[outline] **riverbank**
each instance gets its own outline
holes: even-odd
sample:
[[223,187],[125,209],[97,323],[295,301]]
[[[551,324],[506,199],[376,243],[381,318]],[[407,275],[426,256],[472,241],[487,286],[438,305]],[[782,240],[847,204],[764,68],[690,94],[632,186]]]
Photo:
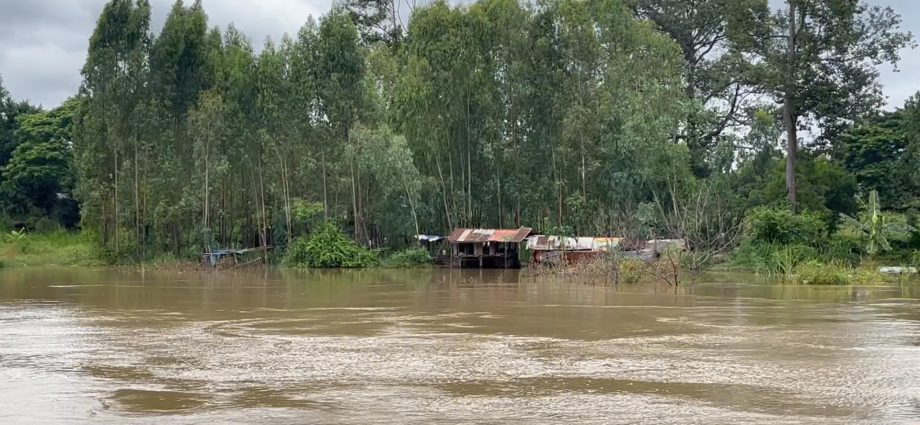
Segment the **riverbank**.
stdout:
[[[85,233],[59,231],[45,234],[7,235],[0,244],[0,268],[53,266],[142,268],[148,270],[177,271],[185,272],[210,270],[197,261],[180,259],[172,256],[159,256],[143,263],[118,263],[107,257],[91,234]],[[788,283],[808,285],[864,285],[895,280],[916,280],[916,276],[892,276],[879,273],[879,267],[887,265],[905,265],[865,259],[854,265],[836,261],[823,261],[804,255],[792,255],[789,248],[771,256],[752,257],[750,253],[739,249],[706,270],[740,272],[778,278]],[[597,285],[610,285],[656,283],[666,283],[674,286],[694,282],[704,270],[691,270],[683,266],[685,262],[682,257],[667,257],[651,262],[614,256],[606,256],[594,261],[564,266],[547,266],[525,267],[523,276],[536,279],[550,277]],[[419,249],[410,249],[396,252],[382,258],[378,257],[359,268],[407,269],[433,266],[426,251]],[[310,268],[305,264],[283,260],[279,267],[291,269]]]
[[863,258],[855,264],[831,258],[824,261],[806,256],[787,258],[770,267],[752,267],[747,259],[739,258],[740,249],[705,267],[689,267],[693,253],[679,252],[664,254],[656,260],[645,260],[613,254],[600,257],[593,260],[564,265],[552,264],[525,267],[523,275],[539,279],[549,277],[598,285],[622,285],[664,283],[674,286],[697,282],[701,275],[709,273],[738,273],[758,276],[788,284],[820,286],[872,285],[899,282],[919,282],[920,278],[914,263],[888,259]]
[[30,234],[24,233],[17,235],[12,233],[5,235],[0,244],[0,267],[64,266],[103,266],[108,265],[92,236],[86,233],[58,231],[44,234]]
[[[131,260],[120,260],[105,252],[92,234],[84,232],[55,231],[48,233],[8,233],[0,237],[0,268],[31,267],[37,266],[134,267],[175,271],[210,270],[222,270],[228,268],[220,265],[212,269],[204,266],[198,259],[182,258],[171,255],[154,256],[143,262]],[[311,247],[307,246],[309,241],[297,239],[288,254],[276,258],[280,267],[293,269],[306,268],[374,268],[407,269],[433,266],[433,260],[425,249],[413,248],[396,251],[385,255],[379,251],[372,251],[361,248],[343,236],[333,240],[320,240]],[[261,262],[255,262],[245,267],[262,266]],[[313,259],[323,260],[313,265]],[[360,257],[358,262],[351,257]],[[349,249],[341,249],[344,244]],[[322,258],[319,253],[326,254]]]

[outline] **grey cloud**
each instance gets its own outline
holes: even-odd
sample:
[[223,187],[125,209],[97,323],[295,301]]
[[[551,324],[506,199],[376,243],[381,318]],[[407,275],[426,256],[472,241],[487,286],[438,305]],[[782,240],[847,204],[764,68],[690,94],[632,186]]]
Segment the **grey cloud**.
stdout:
[[[14,97],[51,107],[58,105],[68,97],[76,93],[81,80],[80,71],[85,58],[89,38],[106,0],[0,0],[0,77]],[[296,33],[310,15],[317,17],[329,9],[332,0],[204,0],[204,6],[209,16],[210,25],[225,28],[232,23],[249,37],[257,45],[261,45],[268,36],[279,41],[284,33]],[[158,32],[175,0],[150,0],[153,10],[152,29]]]
[[[889,108],[901,107],[907,99],[920,91],[920,81],[918,77],[920,73],[920,51],[913,49],[905,49],[901,52],[901,61],[898,66],[900,71],[896,72],[890,67],[882,67],[881,72],[881,80],[888,102]],[[891,7],[902,16],[902,28],[912,32],[916,41],[920,36],[920,3],[916,0],[877,0],[872,3]]]
[[78,0],[34,1],[0,0],[0,73],[5,85],[16,98],[25,99],[48,106],[55,106],[75,92],[80,82],[79,70],[83,61],[89,34],[86,28],[92,28],[95,18],[96,10],[105,0],[82,1]]
[[[97,18],[106,0],[0,0],[0,76],[14,97],[53,107],[77,92],[81,79],[79,72],[85,58],[87,44]],[[317,17],[329,9],[332,0],[203,0],[210,24],[224,28],[231,23],[248,36],[256,46],[261,45],[268,36],[278,41],[284,33],[295,34],[310,15]],[[895,73],[883,68],[881,80],[890,106],[899,106],[920,88],[915,76],[920,74],[920,57],[916,51],[906,51],[902,53],[901,73]],[[905,28],[920,34],[920,3],[915,0],[869,0],[874,4],[890,6],[903,15]],[[152,23],[154,31],[159,30],[174,0],[150,0],[153,10]]]

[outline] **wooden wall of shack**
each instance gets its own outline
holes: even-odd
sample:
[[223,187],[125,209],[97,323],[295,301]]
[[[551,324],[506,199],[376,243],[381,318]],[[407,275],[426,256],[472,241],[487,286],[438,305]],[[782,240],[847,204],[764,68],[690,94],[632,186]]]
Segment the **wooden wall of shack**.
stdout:
[[521,264],[519,255],[524,241],[530,234],[532,230],[527,228],[519,229],[455,229],[448,239],[451,246],[451,266],[461,268],[469,267],[488,268],[520,268]]

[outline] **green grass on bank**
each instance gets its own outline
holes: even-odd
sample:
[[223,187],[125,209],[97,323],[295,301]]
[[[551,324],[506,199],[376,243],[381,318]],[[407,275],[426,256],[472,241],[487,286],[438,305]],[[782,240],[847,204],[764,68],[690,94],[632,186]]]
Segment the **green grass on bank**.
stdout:
[[[130,259],[115,261],[101,249],[98,241],[92,233],[58,230],[45,233],[22,233],[6,232],[0,235],[0,268],[44,266],[81,266],[140,265]],[[377,252],[361,248],[345,237],[339,237],[337,229],[327,229],[327,233],[332,233],[334,241],[320,240],[310,244],[306,238],[295,244],[284,257],[283,266],[294,268],[360,267],[411,268],[430,266],[434,262],[426,250],[415,248],[399,251],[381,259]],[[148,256],[145,267],[167,269],[185,268],[200,265],[195,260],[178,257],[167,253]]]
[[26,233],[18,236],[11,233],[4,234],[0,239],[0,267],[47,266],[101,266],[107,264],[102,258],[96,243],[91,234],[65,231],[62,230],[43,234],[32,234]]
[[797,266],[789,278],[792,283],[808,285],[870,285],[880,283],[884,281],[884,277],[875,270],[838,264],[829,264],[814,262],[809,262]]
[[[758,274],[781,277],[786,283],[808,285],[868,285],[881,283],[894,278],[881,275],[878,271],[880,266],[920,266],[920,256],[915,252],[890,252],[883,256],[868,257],[859,252],[859,247],[851,243],[838,243],[832,240],[818,248],[801,244],[757,243],[746,243],[736,249],[723,264],[717,265],[715,269],[750,272]],[[103,252],[93,234],[59,230],[47,233],[0,233],[0,268],[47,266],[104,266],[113,264]],[[302,241],[303,251],[291,250],[282,265],[294,268],[335,267],[330,260],[316,266],[313,260],[327,260],[331,254],[337,254],[338,266],[354,264],[360,267],[377,267],[403,269],[431,266],[433,260],[425,249],[411,248],[381,257],[375,252],[359,248],[347,238],[339,235],[338,229],[328,228],[327,232],[334,243],[311,243],[307,240]],[[198,264],[189,260],[164,254],[147,258],[146,267],[161,269],[176,269]],[[641,280],[629,278],[631,270],[626,263],[616,268],[622,281]],[[579,270],[573,272],[591,274],[590,269]],[[346,248],[329,250],[330,246]],[[365,261],[373,253],[373,261]],[[290,255],[299,253],[301,258]]]
[[[734,251],[727,261],[714,267],[714,270],[755,273],[761,275],[781,277],[785,282],[806,285],[866,285],[879,283],[896,278],[878,273],[881,266],[915,267],[919,264],[917,255],[907,252],[890,252],[885,255],[870,257],[849,246],[839,246],[832,241],[828,245],[818,248],[803,245],[761,244],[743,244]],[[913,276],[901,276],[909,279]]]

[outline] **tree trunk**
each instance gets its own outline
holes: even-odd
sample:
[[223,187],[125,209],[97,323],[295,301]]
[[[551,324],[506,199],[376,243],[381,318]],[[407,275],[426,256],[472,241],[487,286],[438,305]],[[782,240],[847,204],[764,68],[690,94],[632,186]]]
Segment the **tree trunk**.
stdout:
[[[379,246],[379,244],[376,245],[370,244],[372,236],[368,229],[367,224],[369,220],[368,216],[369,212],[364,206],[370,204],[370,181],[362,184],[360,178],[360,172],[356,176],[358,188],[364,187],[363,193],[359,188],[358,195],[358,201],[359,211],[361,211],[362,220],[361,221],[363,234],[368,242],[371,246]],[[377,233],[379,236],[379,231]],[[376,240],[375,236],[374,240]]]
[[276,146],[276,152],[278,156],[281,167],[282,179],[282,194],[284,198],[285,221],[286,225],[286,239],[289,245],[292,238],[292,226],[290,196],[290,191],[289,186],[287,164],[285,156],[281,151],[280,147]]
[[290,174],[288,170],[287,160],[283,158],[282,164],[284,172],[284,182],[286,210],[287,232],[287,238],[289,244],[292,239],[293,226],[291,201],[290,178]]
[[118,150],[116,146],[114,149],[114,245],[116,256],[117,257],[119,250],[119,245],[118,202]]
[[471,94],[469,93],[469,89],[467,86],[466,113],[465,117],[466,127],[467,151],[467,190],[468,198],[467,207],[468,205],[467,216],[468,224],[472,227],[473,208],[472,181],[471,161],[472,141],[470,131],[469,117],[470,113],[470,102]]
[[786,86],[783,98],[783,117],[787,135],[787,150],[786,183],[788,197],[792,211],[796,212],[796,178],[795,174],[797,150],[797,117],[792,102],[793,86],[796,82],[795,68],[796,44],[796,12],[794,0],[788,0],[788,36],[787,51],[788,71],[786,77],[790,81]]
[[[354,231],[354,237],[357,242],[363,245],[361,241],[360,228],[361,228],[357,201],[357,192],[355,172],[355,158],[353,157],[349,160],[351,179],[351,183],[353,207]],[[351,144],[350,135],[350,131],[346,128],[346,140],[349,147]]]
[[797,132],[795,116],[789,105],[791,100],[787,94],[784,98],[784,122],[786,127],[787,137],[787,153],[786,176],[786,187],[791,209],[796,212],[797,193],[795,169],[796,167],[797,145]]
[[[450,186],[450,192],[444,191],[449,194],[450,207],[450,211],[454,211],[458,209],[458,203],[455,195],[457,192],[455,188],[455,176],[453,158],[453,146],[452,139],[448,133],[448,147],[447,151],[448,167],[448,174]],[[457,142],[458,148],[457,152],[458,156],[458,163],[461,173],[461,189],[463,186],[463,178],[462,174],[463,166],[463,161],[462,148],[459,141]],[[457,218],[458,220],[458,225],[462,227],[464,225],[463,220],[463,211],[462,200],[459,207],[461,211]]]
[[[205,149],[204,156],[205,162],[204,177],[204,206],[203,210],[204,214],[203,219],[203,226],[206,230],[209,226],[209,155],[210,129],[210,124],[208,126],[205,137]],[[205,246],[206,252],[210,252],[210,246]],[[209,240],[205,242],[209,244]]]
[[328,195],[327,186],[327,175],[325,153],[324,149],[321,153],[322,182],[323,188],[323,195],[324,217],[324,221],[328,221],[329,217]]
[[141,257],[143,264],[143,258],[141,253],[142,245],[140,219],[140,207],[139,184],[139,171],[138,148],[138,139],[137,130],[135,127],[134,154],[134,192],[135,214],[135,228],[137,244],[137,250],[136,254]]
[[496,163],[496,172],[497,192],[496,190],[498,209],[498,227],[503,229],[503,217],[502,192],[502,188],[500,170],[500,164]]
[[259,172],[260,198],[260,205],[262,222],[261,224],[262,226],[260,234],[262,239],[263,247],[268,247],[268,240],[267,229],[268,229],[266,212],[265,205],[265,193],[264,184],[263,169],[261,159],[261,152],[260,154],[258,172]]
[[582,137],[580,142],[581,162],[581,182],[582,196],[585,201],[587,200],[586,191],[586,155],[584,143],[584,137]]
[[551,153],[554,178],[554,182],[556,187],[557,195],[558,206],[557,219],[557,227],[561,227],[563,218],[563,205],[562,186],[560,177],[557,166],[556,153],[555,149],[552,149]]
[[445,216],[449,230],[452,231],[453,227],[452,221],[447,199],[447,188],[445,183],[439,156],[435,156],[436,167],[438,172],[439,181],[441,186],[441,190]]
[[146,260],[146,235],[148,230],[146,218],[149,210],[148,207],[148,197],[150,193],[148,171],[149,173],[149,151],[147,146],[144,147],[144,166],[143,181],[144,193],[142,199],[142,204],[140,217],[142,241],[141,245],[141,256],[142,260]]
[[[413,218],[416,234],[416,235],[420,235],[420,228],[417,214],[415,204],[412,197],[409,187],[404,177],[402,181],[410,207]],[[416,237],[415,240],[417,245],[421,241]]]

